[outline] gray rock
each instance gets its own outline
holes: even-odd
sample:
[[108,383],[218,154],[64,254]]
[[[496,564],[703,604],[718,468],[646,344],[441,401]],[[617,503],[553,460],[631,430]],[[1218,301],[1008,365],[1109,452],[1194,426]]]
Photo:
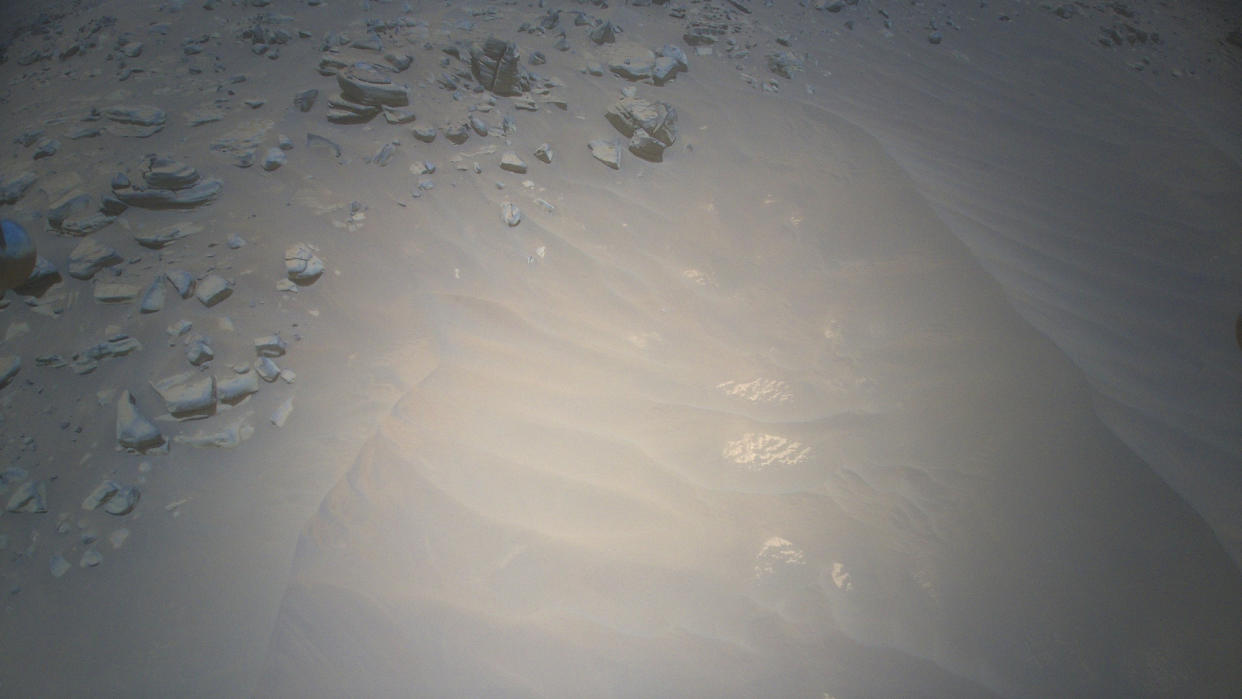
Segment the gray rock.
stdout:
[[465,125],[458,125],[445,129],[444,133],[447,140],[456,145],[464,143],[469,138],[469,131]]
[[180,269],[174,269],[166,272],[165,277],[174,288],[182,299],[188,298],[194,293],[196,284],[196,279],[190,272]]
[[8,205],[13,204],[20,200],[37,180],[37,176],[30,172],[24,172],[10,178],[0,178],[0,205]]
[[92,196],[85,193],[70,193],[53,203],[49,208],[47,216],[48,225],[53,228],[60,229],[67,218],[80,214],[92,208]]
[[36,266],[38,258],[34,241],[20,224],[10,219],[1,219],[0,224],[0,297],[8,289],[19,287],[27,283]]
[[0,357],[0,388],[8,385],[15,377],[19,371],[21,366],[21,361],[20,356],[14,355],[5,355]]
[[114,122],[122,124],[151,127],[164,125],[167,118],[166,112],[156,107],[147,105],[140,105],[136,106],[117,106],[102,110],[102,116]]
[[657,53],[659,56],[673,59],[681,70],[688,70],[689,68],[687,56],[681,48],[673,44],[665,44]]
[[36,295],[62,279],[58,269],[54,264],[45,258],[38,256],[36,260],[35,266],[25,281],[15,288],[20,292]]
[[133,301],[141,291],[138,286],[130,284],[107,282],[97,282],[92,290],[95,301],[103,303],[119,303]]
[[83,568],[98,566],[102,561],[104,557],[96,550],[92,549],[83,553],[83,554],[80,560],[79,566]]
[[280,375],[281,371],[274,361],[267,357],[261,357],[254,362],[255,373],[266,382],[270,383],[276,380]]
[[295,283],[302,285],[308,285],[316,281],[324,271],[324,264],[314,253],[306,243],[296,243],[285,250],[285,265],[288,278]]
[[554,156],[554,152],[548,143],[542,143],[534,150],[534,156],[538,159],[549,164],[552,162]]
[[51,556],[49,560],[49,572],[55,578],[60,578],[72,568],[72,565],[65,559],[63,555],[56,553]]
[[61,223],[60,231],[69,235],[77,237],[82,237],[103,229],[115,221],[117,216],[101,212],[96,212],[85,216],[67,219]]
[[176,442],[190,446],[199,447],[233,448],[253,434],[253,428],[243,422],[232,425],[226,426],[214,432],[201,432],[195,435],[179,436],[175,437]]
[[222,192],[223,187],[220,180],[208,179],[186,189],[179,190],[161,189],[150,189],[144,190],[132,189],[115,191],[115,196],[127,205],[152,209],[181,209],[192,208],[214,201]]
[[167,158],[152,158],[143,173],[143,178],[149,187],[159,189],[183,190],[193,186],[201,179],[197,170],[187,164]]
[[284,400],[273,412],[270,418],[270,422],[278,428],[282,428],[286,423],[292,412],[293,408],[293,398],[289,397]]
[[361,104],[370,105],[404,106],[409,104],[409,90],[406,86],[393,83],[385,74],[384,70],[372,64],[359,62],[337,73],[338,84],[345,99]]
[[325,137],[311,133],[307,133],[306,140],[306,144],[308,148],[317,149],[325,149],[332,153],[335,157],[340,158],[342,151],[341,147],[333,141]]
[[32,159],[37,160],[53,156],[59,151],[61,144],[60,140],[49,138],[44,138],[37,146],[32,155]]
[[233,283],[216,274],[210,274],[198,282],[195,294],[196,298],[207,307],[212,307],[230,296],[233,290]]
[[144,450],[162,445],[164,440],[157,426],[142,414],[137,407],[135,397],[127,390],[123,390],[118,400],[116,420],[116,439],[122,448],[137,450]]
[[480,117],[472,115],[469,119],[469,126],[480,136],[485,137],[489,135],[490,131],[489,125]]
[[656,58],[654,66],[652,70],[652,77],[657,84],[663,84],[673,77],[676,73],[680,69],[675,59],[669,57],[661,56]]
[[239,402],[248,396],[257,393],[260,388],[259,378],[256,372],[248,371],[242,374],[234,374],[221,378],[216,378],[216,389],[218,401],[231,405]]
[[507,96],[517,95],[529,89],[530,77],[520,67],[520,54],[515,44],[490,36],[481,46],[475,45],[469,49],[472,74],[484,89],[498,95]]
[[780,51],[767,54],[766,58],[768,67],[770,71],[778,75],[787,79],[792,79],[794,74],[804,70],[804,64],[802,60],[792,53],[787,51]]
[[381,167],[385,167],[389,164],[396,153],[397,148],[396,144],[390,142],[383,145],[372,159],[373,163]]
[[140,312],[145,314],[159,312],[163,307],[165,300],[165,292],[163,280],[157,277],[146,289],[142,294],[139,306]]
[[309,112],[313,106],[317,98],[319,93],[318,89],[310,88],[299,92],[294,95],[293,103],[300,112]]
[[187,372],[167,377],[151,384],[153,388],[162,398],[169,413],[175,417],[181,418],[209,414],[214,411],[216,397],[214,377],[209,374],[191,373]]
[[425,143],[430,143],[434,141],[438,131],[433,127],[416,127],[412,129],[413,136],[418,140]]
[[159,249],[171,243],[202,231],[202,226],[192,223],[182,222],[165,227],[153,232],[139,232],[134,234],[135,240],[144,247],[152,249]]
[[616,39],[616,28],[611,21],[603,21],[594,28],[588,33],[588,38],[596,44],[613,43]]
[[232,250],[238,250],[245,246],[246,242],[239,234],[234,233],[229,235],[226,241],[227,247]]
[[928,36],[928,40],[930,44],[936,45],[940,44],[943,39],[943,35],[938,31],[932,31]]
[[500,163],[500,168],[507,171],[521,174],[527,172],[527,164],[513,151],[506,151],[502,156]]
[[199,366],[215,358],[214,353],[206,338],[199,336],[192,339],[187,347],[186,356],[188,361],[195,366]]
[[608,68],[614,74],[629,80],[636,81],[651,78],[655,67],[656,58],[654,53],[646,48],[634,47],[629,50],[620,53],[612,58],[609,62]]
[[263,169],[270,172],[279,168],[285,164],[287,160],[286,153],[278,147],[273,147],[268,149],[261,164]]
[[254,338],[254,346],[257,354],[261,357],[279,357],[285,354],[287,347],[287,343],[277,334]]
[[514,204],[510,202],[503,202],[501,212],[502,220],[510,227],[518,226],[522,219],[522,214],[519,208]]
[[47,513],[47,486],[46,481],[41,480],[35,481],[31,480],[24,483],[16,489],[7,502],[6,511],[14,513]]
[[644,129],[640,128],[635,131],[628,144],[629,151],[638,157],[653,162],[662,162],[662,154],[665,149],[664,144],[650,135]]
[[94,276],[99,270],[123,262],[121,256],[112,248],[93,238],[85,238],[70,253],[68,263],[68,274],[76,279],[87,280]]
[[382,109],[385,119],[390,124],[403,124],[412,122],[416,120],[416,115],[412,108],[406,107],[396,107],[384,106]]
[[592,156],[609,167],[615,170],[619,170],[621,157],[620,150],[615,142],[599,139],[590,142],[588,146],[591,152]]
[[625,136],[630,137],[640,128],[668,147],[675,142],[677,135],[676,121],[677,117],[676,110],[665,102],[655,102],[635,97],[623,97],[607,111],[605,115],[609,122]]
[[294,149],[294,144],[291,138],[284,134],[280,134],[278,138],[277,145],[282,151],[290,151]]

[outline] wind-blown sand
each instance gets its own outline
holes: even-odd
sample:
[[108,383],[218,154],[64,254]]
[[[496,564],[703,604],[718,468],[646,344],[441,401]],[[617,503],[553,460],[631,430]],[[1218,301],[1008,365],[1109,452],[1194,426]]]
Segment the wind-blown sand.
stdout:
[[[1242,683],[1242,361],[1231,333],[1242,290],[1241,48],[1223,41],[1238,16],[1211,4],[1083,6],[1066,18],[1031,3],[853,4],[839,9],[722,2],[750,56],[695,55],[668,6],[564,4],[560,28],[542,35],[515,31],[547,10],[525,5],[280,4],[263,7],[106,3],[68,15],[65,36],[99,13],[119,17],[93,53],[16,66],[40,37],[22,33],[7,50],[4,143],[37,126],[63,141],[58,154],[32,162],[32,147],[13,144],[0,173],[38,172],[36,187],[1,213],[35,233],[40,254],[62,267],[79,239],[43,230],[60,182],[97,194],[149,152],[172,155],[225,183],[220,200],[189,212],[129,211],[92,236],[122,252],[119,280],[144,284],[168,266],[235,279],[234,296],[210,308],[172,292],[158,314],[94,301],[89,282],[67,278],[35,299],[67,308],[53,319],[9,291],[0,355],[20,354],[22,369],[1,393],[5,458],[47,483],[48,513],[5,512],[0,694],[383,696],[1225,696]],[[423,144],[403,124],[329,125],[323,117],[337,81],[315,74],[321,36],[405,16],[425,22],[383,36],[412,57],[414,127],[455,125],[487,96],[436,88],[443,45],[495,35],[518,42],[526,69],[559,79],[567,107],[520,111],[504,96],[486,113],[492,134]],[[297,373],[200,422],[168,419],[147,382],[193,368],[164,328],[183,317],[211,338],[216,376],[254,359],[253,339],[279,330],[291,346],[276,362]],[[679,136],[657,164],[624,153],[617,171],[596,162],[585,144],[618,135],[602,114],[629,87],[677,108]],[[569,11],[616,22],[622,42],[687,48],[690,68],[662,86],[582,71],[600,49]],[[242,424],[254,434],[232,449],[198,449],[174,440],[167,454],[114,451],[117,391],[125,388],[168,438]],[[156,103],[170,115],[164,130],[148,138],[65,138],[92,105]],[[289,13],[312,37],[284,43],[277,61],[254,55],[235,31],[262,10]],[[85,375],[35,364],[36,355],[73,352],[124,330],[144,346]],[[295,145],[280,169],[236,168],[210,144],[237,131],[259,133],[258,158],[285,133]],[[275,291],[287,246],[311,243],[328,272],[296,293]],[[103,478],[142,487],[139,505],[121,517],[78,507]],[[146,42],[137,73],[120,83],[105,56],[125,30]],[[132,235],[184,220],[205,229],[156,253],[137,246]],[[1100,47],[1099,29],[1120,22],[1162,35],[1161,43]],[[767,93],[766,53],[794,51],[806,65]],[[202,74],[187,74],[181,38],[211,33]],[[290,104],[295,91],[319,87],[317,105],[304,114]],[[305,144],[308,131],[339,143],[341,158]],[[223,118],[191,129],[184,116],[210,106]],[[524,175],[497,167],[510,148],[529,165]],[[401,142],[387,167],[366,160],[394,138]],[[435,187],[412,199],[424,159]],[[295,408],[279,429],[267,417],[288,399]],[[518,226],[500,220],[504,202],[522,209]],[[57,578],[48,569],[57,554],[73,565]],[[549,165],[532,154],[545,141],[556,151]],[[87,551],[102,551],[102,564],[78,566]],[[552,47],[564,27],[571,50]],[[517,132],[497,133],[509,113]]]

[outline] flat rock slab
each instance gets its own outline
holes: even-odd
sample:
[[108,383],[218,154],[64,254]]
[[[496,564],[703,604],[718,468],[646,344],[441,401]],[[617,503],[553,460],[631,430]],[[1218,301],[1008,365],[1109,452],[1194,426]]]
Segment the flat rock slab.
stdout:
[[609,167],[615,170],[619,170],[621,154],[616,142],[599,139],[590,142],[588,146],[591,152],[592,156]]
[[68,262],[68,274],[76,279],[87,280],[94,276],[100,269],[121,263],[122,258],[117,251],[93,238],[85,238],[71,251]]
[[114,195],[127,205],[150,209],[184,209],[193,208],[214,201],[222,193],[223,185],[219,179],[207,179],[199,182],[191,187],[179,190],[163,189],[114,189]]
[[135,233],[134,238],[141,246],[153,249],[159,249],[171,243],[197,233],[204,229],[201,225],[183,222],[172,225],[150,233]]
[[214,410],[216,399],[216,389],[214,377],[209,374],[191,373],[187,372],[167,377],[151,384],[152,388],[157,392],[164,401],[167,411],[176,418],[210,413]]
[[179,190],[189,188],[198,182],[200,178],[198,171],[190,165],[166,158],[153,158],[142,176],[147,185],[153,188]]

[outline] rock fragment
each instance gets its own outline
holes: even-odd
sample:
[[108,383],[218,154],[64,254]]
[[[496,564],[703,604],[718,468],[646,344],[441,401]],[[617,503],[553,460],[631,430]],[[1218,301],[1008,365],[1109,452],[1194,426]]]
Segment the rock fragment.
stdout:
[[261,164],[262,168],[266,171],[270,172],[279,168],[285,164],[287,160],[286,152],[278,147],[273,147],[268,149]]
[[11,205],[21,199],[37,180],[37,176],[30,172],[23,172],[18,175],[11,177],[0,177],[0,205]]
[[501,210],[501,216],[502,220],[507,226],[512,227],[516,226],[522,221],[522,215],[520,209],[514,204],[510,202],[503,202]]
[[2,388],[10,383],[20,370],[21,364],[20,356],[16,355],[5,355],[0,357],[0,388]]
[[182,299],[188,298],[194,293],[196,285],[196,280],[193,274],[185,270],[179,269],[172,269],[165,272],[165,277],[174,288]]
[[552,162],[554,155],[554,151],[548,143],[542,143],[535,149],[534,154],[535,157],[543,162],[550,164]]
[[217,397],[219,401],[231,405],[239,402],[248,396],[257,393],[260,388],[259,378],[255,372],[249,371],[242,374],[235,374],[222,378],[217,377],[216,382]]
[[287,349],[287,343],[277,334],[255,338],[254,345],[257,354],[261,357],[279,357],[284,355]]
[[294,95],[293,103],[300,112],[309,112],[313,106],[319,93],[318,89],[312,88],[300,91]]
[[386,106],[404,106],[409,104],[409,90],[406,86],[393,83],[382,68],[369,63],[359,62],[337,73],[337,79],[343,98],[362,105]]
[[31,513],[35,514],[47,512],[47,482],[42,480],[32,480],[24,483],[16,489],[8,501],[5,509],[12,513]]

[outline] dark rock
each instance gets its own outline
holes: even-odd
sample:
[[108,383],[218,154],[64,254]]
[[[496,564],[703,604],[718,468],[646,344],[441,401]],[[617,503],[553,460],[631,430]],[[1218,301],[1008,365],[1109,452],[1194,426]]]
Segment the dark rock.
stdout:
[[668,147],[675,142],[677,135],[677,114],[675,109],[665,102],[655,102],[635,97],[623,97],[607,111],[606,117],[611,124],[627,137],[632,137],[638,129],[642,129],[649,135]]
[[318,89],[310,88],[296,93],[293,99],[294,105],[302,112],[308,112],[313,106],[319,93]]
[[15,221],[3,218],[0,222],[0,296],[8,289],[14,289],[27,283],[36,267],[37,257],[36,245],[22,226]]
[[610,21],[603,21],[594,28],[588,33],[588,38],[596,44],[613,43],[616,39],[616,26]]
[[783,51],[771,53],[767,55],[767,65],[770,71],[778,75],[787,79],[792,79],[794,73],[804,70],[804,62],[791,52]]

